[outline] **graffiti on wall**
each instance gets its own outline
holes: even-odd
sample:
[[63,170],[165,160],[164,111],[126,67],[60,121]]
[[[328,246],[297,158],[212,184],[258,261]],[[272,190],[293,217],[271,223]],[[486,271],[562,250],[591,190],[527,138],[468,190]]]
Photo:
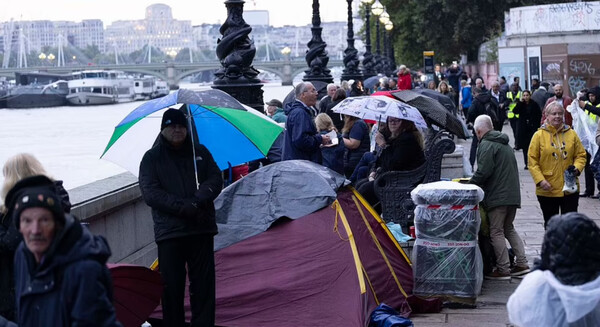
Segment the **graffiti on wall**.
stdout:
[[587,60],[583,60],[571,59],[569,64],[569,68],[570,72],[577,74],[591,75],[595,75],[596,70],[591,62]]
[[600,1],[592,2],[580,2],[533,6],[512,8],[505,16],[505,26],[506,36],[523,34],[572,31],[591,30],[600,30]]
[[570,76],[568,80],[568,84],[570,93],[572,97],[574,97],[578,94],[576,93],[580,91],[585,88],[586,88],[586,80],[581,76]]

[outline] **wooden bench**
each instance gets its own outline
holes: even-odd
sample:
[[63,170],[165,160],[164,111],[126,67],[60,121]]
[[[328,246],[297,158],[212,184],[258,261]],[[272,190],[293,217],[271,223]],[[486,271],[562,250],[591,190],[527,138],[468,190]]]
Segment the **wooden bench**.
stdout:
[[404,232],[408,235],[408,228],[414,224],[414,212],[415,206],[411,198],[410,192],[417,186],[422,183],[427,183],[441,180],[440,179],[442,159],[445,154],[453,153],[455,149],[455,144],[450,135],[445,132],[439,132],[426,141],[425,156],[426,161],[419,167],[413,170],[407,171],[391,171],[382,174],[375,179],[374,185],[374,189],[380,201],[383,220],[400,224]]

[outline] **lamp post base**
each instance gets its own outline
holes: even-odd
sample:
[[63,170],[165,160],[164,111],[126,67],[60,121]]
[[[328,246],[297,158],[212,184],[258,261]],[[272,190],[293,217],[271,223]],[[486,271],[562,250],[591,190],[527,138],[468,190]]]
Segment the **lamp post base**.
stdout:
[[218,89],[225,92],[229,94],[243,104],[247,105],[261,112],[264,112],[264,107],[263,90],[262,88],[263,84],[259,83],[254,84],[247,83],[249,84],[215,84],[211,87],[214,89]]

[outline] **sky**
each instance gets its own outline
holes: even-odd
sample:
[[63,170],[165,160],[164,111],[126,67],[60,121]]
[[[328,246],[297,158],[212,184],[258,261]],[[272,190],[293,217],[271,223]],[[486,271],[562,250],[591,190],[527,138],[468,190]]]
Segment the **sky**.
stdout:
[[[171,6],[174,20],[191,20],[193,25],[198,25],[204,23],[223,23],[227,13],[224,0],[166,0],[162,1],[132,0],[0,0],[0,22],[9,21],[11,18],[15,20],[63,20],[79,22],[83,19],[102,19],[105,27],[115,20],[132,20],[143,19],[145,15],[145,8],[151,4],[162,3]],[[244,10],[269,10],[270,24],[277,27],[285,25],[304,25],[311,24],[312,14],[312,0],[246,0]],[[341,21],[346,21],[347,17],[346,1],[340,0],[320,0],[320,13],[322,22]]]

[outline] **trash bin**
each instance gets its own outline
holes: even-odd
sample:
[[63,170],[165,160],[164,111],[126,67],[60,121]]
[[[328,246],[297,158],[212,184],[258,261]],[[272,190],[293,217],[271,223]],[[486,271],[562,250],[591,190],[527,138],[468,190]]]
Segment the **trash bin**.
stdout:
[[416,239],[412,255],[414,282],[414,294],[424,296],[446,296],[472,299],[473,301],[480,292],[483,278],[481,254],[477,244],[477,236],[481,223],[478,206],[484,195],[483,190],[474,185],[445,181],[418,185],[410,194],[416,206],[415,211],[415,219]]

